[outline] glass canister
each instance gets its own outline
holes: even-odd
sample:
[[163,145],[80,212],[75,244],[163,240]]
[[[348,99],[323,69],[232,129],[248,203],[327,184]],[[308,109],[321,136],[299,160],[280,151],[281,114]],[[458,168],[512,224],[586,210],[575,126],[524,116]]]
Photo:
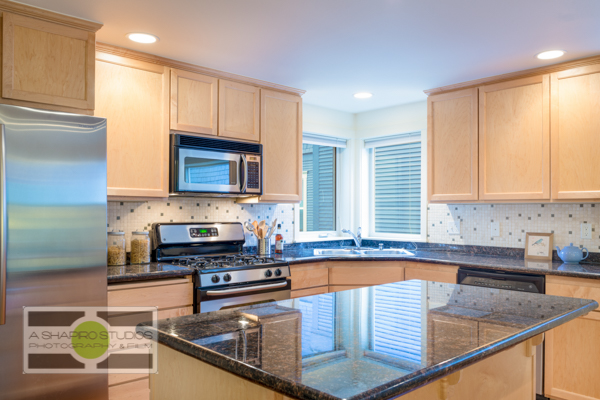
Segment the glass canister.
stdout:
[[108,241],[107,244],[107,266],[120,266],[126,264],[126,244],[124,232],[107,232]]
[[143,264],[150,263],[151,259],[150,241],[149,232],[147,231],[135,231],[132,232],[130,260],[130,264]]

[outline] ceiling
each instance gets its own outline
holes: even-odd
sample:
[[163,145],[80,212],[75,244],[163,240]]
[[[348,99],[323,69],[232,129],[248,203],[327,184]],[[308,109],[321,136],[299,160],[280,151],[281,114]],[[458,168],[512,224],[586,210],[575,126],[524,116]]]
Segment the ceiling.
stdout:
[[[25,3],[105,23],[96,38],[100,41],[306,90],[303,102],[353,113],[424,100],[423,90],[464,81],[599,54],[600,48],[600,0],[410,0],[66,0],[26,0]],[[124,36],[137,31],[151,33],[160,37],[160,41],[149,45],[135,44]],[[543,61],[534,58],[535,54],[548,49],[563,49],[569,53],[557,60]],[[373,92],[373,98],[365,100],[354,99],[352,95],[360,91]]]

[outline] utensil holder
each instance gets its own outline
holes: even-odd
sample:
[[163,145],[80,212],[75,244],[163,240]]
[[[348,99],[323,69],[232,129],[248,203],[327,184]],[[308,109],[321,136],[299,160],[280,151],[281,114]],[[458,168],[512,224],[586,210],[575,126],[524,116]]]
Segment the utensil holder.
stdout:
[[270,239],[258,239],[258,255],[269,255],[271,254],[271,250]]

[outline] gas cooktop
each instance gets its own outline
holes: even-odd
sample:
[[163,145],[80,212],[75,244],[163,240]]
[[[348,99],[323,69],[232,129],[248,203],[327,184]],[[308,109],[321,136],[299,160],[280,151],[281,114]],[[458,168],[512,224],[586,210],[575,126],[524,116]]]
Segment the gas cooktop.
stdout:
[[187,266],[196,270],[194,279],[196,287],[203,288],[208,288],[249,284],[271,281],[285,281],[291,274],[288,262],[265,256],[243,254],[243,246],[245,242],[245,232],[241,223],[203,223],[199,224],[181,223],[157,223],[152,225],[152,234],[154,258],[158,261]]

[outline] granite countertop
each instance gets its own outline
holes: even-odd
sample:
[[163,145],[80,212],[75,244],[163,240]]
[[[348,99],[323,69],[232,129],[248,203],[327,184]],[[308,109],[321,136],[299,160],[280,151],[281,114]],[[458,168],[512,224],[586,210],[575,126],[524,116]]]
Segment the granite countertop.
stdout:
[[[158,321],[158,341],[186,355],[208,363],[293,398],[308,400],[368,399],[373,400],[394,398],[472,364],[582,315],[598,307],[595,301],[468,286],[412,280],[383,285],[169,319]],[[500,334],[494,338],[472,338],[464,334],[464,324],[458,321],[465,318],[480,323],[495,325]],[[153,327],[140,325],[137,330],[153,332]],[[456,329],[451,328],[453,320],[457,321]],[[441,318],[443,327],[435,328]],[[245,351],[235,351],[241,345]]]
[[[379,256],[315,256],[313,248],[287,249],[283,255],[271,254],[276,259],[287,261],[292,265],[324,261],[350,261],[354,260],[369,261],[412,261],[432,263],[510,272],[546,275],[555,275],[595,279],[600,279],[600,263],[565,264],[559,261],[545,261],[525,260],[521,257],[513,256],[509,257],[496,255],[469,253],[456,251],[442,251],[430,250],[413,252],[414,256],[393,255]],[[108,267],[108,283],[127,282],[191,275],[193,270],[185,266],[173,265],[169,263],[154,263],[139,265],[129,265],[118,267]]]
[[193,270],[185,266],[174,265],[166,263],[159,263],[153,262],[148,264],[117,266],[112,266],[107,268],[108,278],[108,283],[129,282],[176,277],[185,276],[193,274]]
[[323,261],[349,261],[353,260],[370,261],[392,261],[396,260],[409,261],[415,261],[448,265],[523,273],[546,275],[557,275],[583,278],[600,279],[600,264],[595,263],[565,264],[559,261],[548,261],[526,260],[521,257],[510,257],[449,251],[412,251],[415,256],[403,256],[399,255],[385,256],[313,256],[314,249],[294,249],[285,252],[282,256],[277,254],[276,258],[288,261],[290,265]]

